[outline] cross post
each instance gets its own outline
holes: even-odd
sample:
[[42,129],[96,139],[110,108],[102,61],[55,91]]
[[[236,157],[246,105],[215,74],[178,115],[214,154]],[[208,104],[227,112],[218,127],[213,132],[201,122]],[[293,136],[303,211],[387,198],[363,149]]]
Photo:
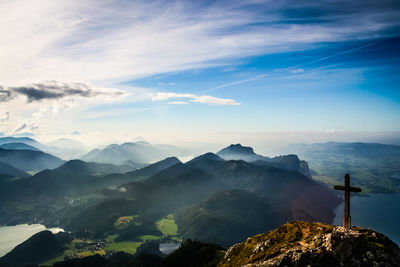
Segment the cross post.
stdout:
[[343,190],[345,193],[345,204],[344,211],[343,226],[348,229],[352,228],[351,227],[350,205],[350,192],[361,192],[361,188],[353,187],[350,186],[350,175],[347,173],[345,176],[345,186],[337,185],[334,186],[334,189],[339,190]]

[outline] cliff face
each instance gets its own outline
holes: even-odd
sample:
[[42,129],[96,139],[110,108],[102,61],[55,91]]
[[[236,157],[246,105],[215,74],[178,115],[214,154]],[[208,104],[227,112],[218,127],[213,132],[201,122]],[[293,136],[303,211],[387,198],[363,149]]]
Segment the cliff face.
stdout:
[[320,223],[298,222],[286,224],[271,232],[254,236],[249,238],[244,242],[233,246],[228,250],[224,258],[218,265],[218,267],[237,266],[253,267],[258,266],[360,266],[400,266],[400,251],[399,247],[384,235],[369,229],[355,227],[350,230],[341,227],[337,227]]

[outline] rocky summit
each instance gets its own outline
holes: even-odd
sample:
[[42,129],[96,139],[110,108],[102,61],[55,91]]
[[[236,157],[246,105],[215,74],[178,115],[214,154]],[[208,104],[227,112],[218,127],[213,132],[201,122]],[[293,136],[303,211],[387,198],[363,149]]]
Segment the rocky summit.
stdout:
[[283,225],[279,228],[268,233],[258,235],[248,238],[245,242],[234,245],[227,252],[225,256],[218,265],[218,267],[237,266],[251,267],[260,266],[354,266],[400,266],[400,248],[388,238],[382,234],[369,229],[354,227],[350,229],[319,223],[302,222],[298,221]]

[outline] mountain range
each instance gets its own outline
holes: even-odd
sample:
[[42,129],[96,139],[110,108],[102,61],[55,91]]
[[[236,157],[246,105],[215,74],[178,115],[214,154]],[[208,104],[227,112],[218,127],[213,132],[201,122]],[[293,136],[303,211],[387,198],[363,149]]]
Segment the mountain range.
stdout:
[[[155,242],[192,239],[215,244],[226,248],[236,243],[244,241],[247,237],[274,229],[289,221],[298,220],[332,223],[335,208],[341,201],[334,191],[325,186],[326,180],[315,181],[323,175],[315,162],[327,162],[329,157],[339,160],[339,155],[363,158],[359,163],[374,161],[378,164],[390,164],[392,172],[396,172],[396,147],[384,148],[367,144],[326,144],[314,147],[296,148],[306,157],[315,157],[315,161],[307,162],[292,154],[275,157],[268,157],[255,153],[252,147],[233,144],[215,153],[204,153],[187,162],[182,162],[172,155],[182,155],[186,152],[173,146],[150,144],[142,141],[109,146],[90,152],[81,159],[64,161],[40,150],[33,139],[0,139],[1,144],[0,153],[0,224],[41,223],[47,226],[58,226],[70,232],[75,241],[66,245],[71,248],[80,240],[105,240],[110,248],[145,244],[149,239]],[[363,153],[373,153],[369,149],[375,150],[375,154],[361,157]],[[385,153],[389,153],[394,157],[388,160]],[[348,164],[354,167],[354,162],[350,160]],[[380,162],[379,157],[385,158],[385,162]]]
[[343,181],[343,173],[350,173],[352,177],[353,182],[363,189],[364,193],[374,192],[377,193],[400,192],[400,146],[371,143],[364,143],[358,142],[354,143],[334,142],[327,143],[305,144],[294,144],[287,147],[285,151],[291,151],[291,153],[295,153],[305,160],[310,164],[310,168],[315,171],[313,174],[313,178],[329,185],[333,185]]
[[112,144],[102,149],[95,149],[84,155],[81,159],[86,161],[90,161],[102,163],[123,164],[129,161],[140,163],[152,163],[163,159],[167,157],[175,156],[177,157],[186,155],[186,150],[174,146],[168,145],[151,144],[144,141],[139,141],[137,142],[132,142],[124,143],[120,145],[116,144]]

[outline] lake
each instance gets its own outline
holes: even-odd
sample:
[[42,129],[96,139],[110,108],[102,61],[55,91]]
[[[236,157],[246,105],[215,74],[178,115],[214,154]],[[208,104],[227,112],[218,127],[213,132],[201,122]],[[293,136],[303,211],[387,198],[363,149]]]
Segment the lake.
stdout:
[[[3,256],[14,248],[14,247],[23,242],[35,234],[46,229],[46,227],[40,224],[30,224],[32,225],[24,224],[20,224],[22,225],[0,227],[0,257]],[[60,228],[50,228],[46,230],[51,230],[54,234],[55,233],[59,232],[64,230]]]
[[159,248],[160,252],[166,255],[170,254],[174,251],[179,248],[180,244],[179,242],[163,242],[165,243],[160,243]]
[[[353,226],[360,226],[366,228],[371,228],[386,235],[394,242],[400,245],[400,193],[389,193],[383,194],[372,194],[368,196],[351,196],[351,209],[350,207],[352,223]],[[344,206],[343,202],[335,211],[336,216],[334,220],[334,225],[342,225],[343,222]]]

